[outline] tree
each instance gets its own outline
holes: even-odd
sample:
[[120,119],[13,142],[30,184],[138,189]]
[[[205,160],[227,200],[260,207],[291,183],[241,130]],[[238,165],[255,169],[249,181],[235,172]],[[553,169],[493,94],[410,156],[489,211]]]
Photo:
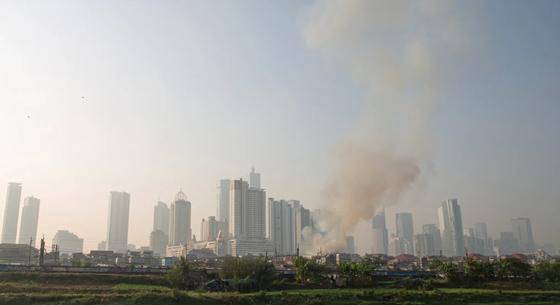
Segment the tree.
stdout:
[[495,277],[495,268],[493,263],[485,261],[481,261],[473,260],[472,258],[468,258],[464,264],[464,274],[465,278],[471,281],[475,281],[482,282],[493,280]]
[[176,288],[183,289],[190,289],[194,288],[195,283],[192,278],[192,271],[193,269],[185,257],[180,257],[179,261],[174,265],[172,269],[169,270],[167,274],[167,278],[171,285]]
[[499,279],[504,280],[502,279],[521,278],[525,278],[529,277],[531,273],[531,269],[530,265],[519,260],[515,258],[506,258],[498,261],[495,265],[495,276]]
[[438,261],[435,265],[436,269],[442,274],[444,278],[451,282],[458,281],[460,278],[457,266],[451,262]]
[[540,261],[534,266],[533,273],[536,279],[538,280],[552,282],[556,282],[560,281],[560,262],[544,261]]
[[259,289],[268,289],[277,276],[276,271],[272,263],[267,261],[264,257],[245,257],[241,258],[235,257],[225,257],[221,264],[220,276],[225,279],[234,279],[253,280]]
[[325,270],[324,266],[317,263],[313,260],[302,257],[298,257],[295,262],[296,270],[296,280],[301,283],[307,283],[313,281],[317,281],[323,278]]

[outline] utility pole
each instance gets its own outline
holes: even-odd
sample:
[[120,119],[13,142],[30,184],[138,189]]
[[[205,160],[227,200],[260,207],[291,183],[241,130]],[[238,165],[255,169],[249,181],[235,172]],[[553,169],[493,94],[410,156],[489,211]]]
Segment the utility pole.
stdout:
[[31,266],[31,262],[32,248],[33,239],[32,237],[30,238],[29,251],[28,262],[28,266]]
[[41,240],[40,246],[40,250],[39,265],[42,267],[44,263],[45,249],[44,235]]

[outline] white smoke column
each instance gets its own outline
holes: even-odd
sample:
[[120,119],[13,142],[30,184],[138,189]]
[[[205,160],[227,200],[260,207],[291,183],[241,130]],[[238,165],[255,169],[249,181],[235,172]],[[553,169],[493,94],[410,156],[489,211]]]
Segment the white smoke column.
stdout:
[[326,61],[334,67],[340,67],[351,75],[364,89],[367,102],[363,114],[350,134],[338,144],[333,153],[331,175],[323,193],[326,207],[338,216],[337,224],[326,224],[319,229],[327,233],[316,237],[315,246],[339,251],[344,245],[344,237],[359,221],[371,219],[379,206],[397,204],[401,194],[420,180],[422,171],[430,164],[431,135],[429,130],[434,103],[436,72],[440,70],[432,57],[434,50],[449,52],[462,47],[463,40],[451,16],[449,2],[425,1],[334,0],[316,2],[305,30],[305,40],[310,48],[318,51]]

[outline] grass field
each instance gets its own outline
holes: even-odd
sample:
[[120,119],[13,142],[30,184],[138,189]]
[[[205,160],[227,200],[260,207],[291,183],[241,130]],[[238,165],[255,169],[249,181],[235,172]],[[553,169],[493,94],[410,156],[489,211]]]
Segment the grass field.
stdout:
[[116,276],[122,283],[116,283],[114,276],[86,275],[75,275],[70,277],[75,281],[63,281],[61,275],[44,274],[39,277],[35,274],[13,275],[0,274],[0,304],[26,305],[37,304],[72,304],[91,305],[95,304],[136,305],[194,304],[209,305],[225,304],[230,305],[272,304],[276,305],[309,304],[332,304],[336,305],[349,304],[511,304],[560,304],[560,290],[528,289],[514,289],[510,287],[506,289],[462,288],[439,288],[432,290],[411,290],[395,288],[353,289],[315,289],[262,292],[241,294],[232,292],[222,293],[215,293],[191,291],[178,291],[161,284],[165,282],[151,276],[135,276],[131,279],[127,276]]

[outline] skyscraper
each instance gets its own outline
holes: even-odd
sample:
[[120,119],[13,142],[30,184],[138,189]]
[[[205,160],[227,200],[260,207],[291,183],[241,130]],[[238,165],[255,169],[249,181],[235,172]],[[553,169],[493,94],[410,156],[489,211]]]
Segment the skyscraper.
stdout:
[[266,234],[266,195],[264,189],[258,189],[250,188],[247,182],[240,179],[230,181],[230,192],[229,225],[230,233],[234,238],[255,239],[264,239]]
[[126,253],[128,246],[128,236],[129,214],[130,195],[125,192],[112,191],[110,194],[108,220],[106,245],[108,250],[110,250],[121,253]]
[[21,192],[22,188],[20,183],[9,183],[8,185],[3,220],[1,243],[16,243],[17,228],[19,216],[19,212],[21,196]]
[[235,238],[240,238],[245,237],[246,233],[246,224],[248,221],[246,218],[246,210],[247,194],[249,186],[247,182],[240,179],[230,181],[230,191],[229,198],[230,202],[229,207],[229,217],[228,221],[230,234]]
[[436,224],[424,224],[422,228],[422,232],[425,234],[431,235],[433,240],[434,254],[435,255],[439,255],[442,251],[442,242],[440,230],[438,228]]
[[182,245],[187,245],[191,240],[192,235],[191,218],[191,203],[187,199],[185,193],[181,190],[180,190],[171,205],[170,214],[169,239],[169,244],[174,246],[184,244]]
[[261,189],[261,187],[260,174],[255,172],[255,170],[253,166],[249,175],[249,187],[253,189]]
[[227,232],[227,228],[225,226],[225,222],[219,221],[217,221],[215,216],[209,216],[207,220],[203,219],[202,218],[201,227],[201,236],[200,240],[203,241],[212,241],[216,240],[217,236],[220,231],[225,232]]
[[155,230],[151,232],[150,237],[150,247],[154,254],[154,255],[158,256],[163,257],[166,255],[166,248],[168,244],[168,237],[163,231],[159,230]]
[[478,222],[480,223],[475,223],[473,227],[474,235],[474,237],[485,240],[488,238],[487,230],[487,226],[486,223]]
[[299,247],[301,251],[302,250],[311,250],[311,240],[305,241],[303,235],[304,229],[311,226],[311,220],[310,213],[309,209],[304,208],[300,201],[296,200],[289,200],[288,203],[292,208],[293,217],[294,225],[294,232],[293,245],[292,247],[296,252]]
[[229,204],[230,184],[231,180],[227,179],[223,179],[219,181],[218,194],[218,201],[216,219],[223,222],[228,222],[229,214]]
[[441,207],[438,208],[438,217],[440,229],[442,237],[442,242],[443,254],[446,256],[463,256],[465,252],[462,218],[461,209],[458,203],[457,199],[450,199],[442,202]]
[[388,242],[389,244],[388,236],[388,232],[386,227],[385,210],[386,209],[382,209],[381,211],[374,216],[372,221],[372,225],[373,235],[372,233],[373,240],[373,244],[372,253],[377,254],[383,254],[388,255]]
[[268,198],[268,237],[272,242],[274,244],[275,252],[281,255],[290,255],[295,253],[294,243],[295,233],[294,231],[295,227],[293,208],[286,200],[275,200],[272,198]]
[[20,226],[18,242],[20,244],[28,244],[32,241],[31,245],[35,246],[36,242],[39,213],[40,201],[38,198],[32,197],[28,197],[24,199],[24,205],[22,209],[21,221]]
[[163,232],[168,236],[169,234],[169,221],[170,211],[166,203],[159,201],[155,207],[154,205],[153,227],[153,231],[159,230]]
[[401,248],[404,254],[414,254],[413,244],[414,240],[413,218],[411,213],[396,213],[396,229],[397,235],[402,243]]
[[420,234],[415,235],[415,240],[416,256],[420,257],[424,257],[431,256],[436,254],[436,251],[434,245],[434,238],[432,234],[424,233]]
[[532,229],[531,223],[529,218],[516,218],[512,220],[512,229],[514,236],[517,240],[519,244],[519,251],[526,253],[530,253],[535,250],[535,246]]

